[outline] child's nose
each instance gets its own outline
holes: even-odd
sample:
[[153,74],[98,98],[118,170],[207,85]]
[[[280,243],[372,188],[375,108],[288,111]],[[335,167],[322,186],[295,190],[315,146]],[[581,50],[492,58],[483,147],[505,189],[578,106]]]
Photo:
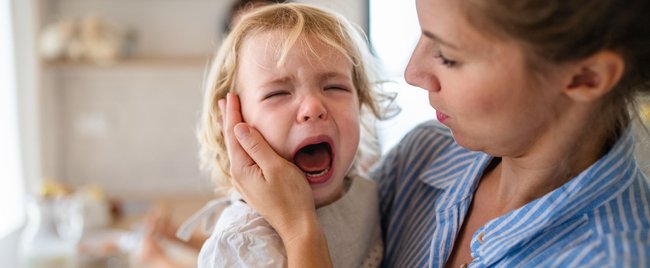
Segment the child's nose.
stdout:
[[303,122],[315,120],[322,120],[326,119],[328,115],[327,110],[322,100],[316,96],[308,96],[301,101],[300,108],[298,115],[298,122]]

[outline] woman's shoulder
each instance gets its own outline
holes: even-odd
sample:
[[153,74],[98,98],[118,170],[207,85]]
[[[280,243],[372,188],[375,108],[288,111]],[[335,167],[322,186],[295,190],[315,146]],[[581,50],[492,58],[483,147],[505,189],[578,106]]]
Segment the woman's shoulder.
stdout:
[[450,130],[433,119],[421,123],[408,132],[400,142],[394,149],[396,155],[400,155],[405,161],[410,162],[415,160],[420,161],[429,158],[429,162],[435,159],[437,161],[445,161],[445,155],[454,158],[460,155],[467,154],[474,154],[475,152],[470,151],[462,147],[456,143]]
[[407,137],[416,135],[418,136],[423,135],[427,137],[434,138],[449,140],[454,140],[450,130],[446,127],[435,120],[427,120],[417,125],[406,135]]
[[436,147],[452,145],[454,142],[453,137],[449,129],[433,120],[425,121],[417,125],[407,132],[400,141],[393,149],[400,151],[408,150],[408,151],[425,149],[423,145],[434,146]]
[[435,121],[426,121],[416,126],[394,147],[383,157],[381,162],[371,170],[368,176],[379,183],[381,202],[385,201],[387,195],[394,193],[393,189],[399,185],[407,186],[416,181],[424,181],[429,184],[444,187],[458,174],[463,173],[465,168],[470,167],[469,163],[476,160],[483,153],[471,151],[458,145],[454,140],[450,130]]
[[606,257],[604,262],[615,267],[647,267],[650,263],[639,266],[645,260],[643,256],[650,256],[650,185],[646,176],[639,171],[631,184],[627,185],[624,190],[614,196],[608,201],[604,202],[589,214],[590,226],[594,233],[590,242],[596,244]]
[[[610,182],[604,186],[611,190],[603,193],[608,193],[608,199],[600,203],[592,209],[588,216],[600,236],[614,235],[622,233],[642,231],[650,234],[650,183],[647,178],[640,169],[634,168],[632,175],[616,174],[611,175],[617,177],[632,177],[624,180],[611,177],[602,177]],[[650,238],[646,241],[650,244]]]

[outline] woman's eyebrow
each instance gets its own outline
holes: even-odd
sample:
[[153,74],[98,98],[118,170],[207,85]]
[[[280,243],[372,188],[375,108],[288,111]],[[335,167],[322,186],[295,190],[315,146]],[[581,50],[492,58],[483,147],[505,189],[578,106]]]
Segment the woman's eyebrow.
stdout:
[[432,33],[428,31],[424,30],[423,29],[422,34],[428,38],[433,40],[445,46],[458,50],[459,48],[459,46],[455,45],[444,40]]

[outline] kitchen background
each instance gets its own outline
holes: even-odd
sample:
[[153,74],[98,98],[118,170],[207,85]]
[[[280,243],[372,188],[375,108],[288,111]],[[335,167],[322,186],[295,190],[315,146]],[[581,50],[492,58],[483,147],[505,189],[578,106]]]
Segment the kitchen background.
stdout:
[[[104,267],[112,260],[115,267],[138,266],[114,256],[116,249],[104,250],[108,242],[120,252],[130,249],[136,251],[146,214],[162,207],[176,224],[182,222],[214,196],[207,174],[198,169],[198,146],[194,133],[201,105],[203,77],[206,65],[223,37],[225,18],[233,0],[2,0],[4,18],[2,27],[10,33],[13,44],[11,59],[15,60],[15,77],[10,77],[17,89],[14,104],[19,120],[15,148],[20,160],[15,166],[16,173],[0,187],[0,206],[8,213],[0,228],[0,266],[55,267]],[[302,0],[297,2],[310,3],[337,11],[372,35],[375,51],[384,64],[386,73],[395,82],[386,86],[389,91],[404,91],[402,72],[419,31],[412,1],[402,4],[387,0]],[[397,103],[404,103],[400,116],[378,125],[384,151],[397,142],[406,131],[419,122],[433,118],[432,108],[420,101],[426,94],[421,90],[409,90],[398,95]],[[181,258],[193,255],[180,247],[171,245],[167,248]],[[35,257],[25,263],[25,251]],[[85,241],[84,251],[77,245]]]
[[[44,229],[32,217],[34,213],[54,219],[81,217],[81,236],[91,228],[122,232],[101,232],[100,242],[116,236],[133,238],[141,227],[144,215],[157,207],[164,207],[177,223],[185,219],[214,196],[207,174],[198,169],[198,146],[194,133],[201,105],[203,76],[207,62],[222,38],[225,16],[234,0],[0,0],[10,12],[3,21],[12,21],[14,48],[16,97],[20,131],[21,174],[14,183],[3,175],[0,187],[0,207],[7,215],[0,224],[0,267],[16,267],[21,263],[19,251],[29,242],[29,227]],[[399,116],[377,125],[384,153],[415,124],[433,118],[434,112],[423,100],[426,92],[408,87],[403,80],[402,73],[419,33],[413,1],[369,0],[303,0],[295,2],[311,3],[340,12],[367,32],[387,77],[395,83],[386,84],[386,90],[398,93],[397,104],[403,109]],[[69,199],[73,196],[81,202],[56,209],[38,199]],[[648,169],[647,138],[642,138],[638,152],[644,169]],[[80,267],[108,267],[106,263],[87,262]],[[69,234],[74,225],[80,222],[66,221]],[[6,219],[11,219],[22,228],[16,229]],[[176,247],[176,255],[184,255],[183,250]],[[643,108],[642,114],[650,114],[650,109]],[[113,218],[118,214],[122,217],[116,222]],[[41,210],[33,211],[33,203]],[[100,254],[97,259],[108,260]],[[124,267],[119,263],[110,267]],[[21,200],[17,205],[10,200]]]

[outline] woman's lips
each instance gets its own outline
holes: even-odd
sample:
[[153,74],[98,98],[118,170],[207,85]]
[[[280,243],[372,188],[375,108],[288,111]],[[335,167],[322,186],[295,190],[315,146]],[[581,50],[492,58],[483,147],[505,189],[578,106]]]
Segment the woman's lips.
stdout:
[[446,120],[450,117],[449,116],[445,114],[438,111],[436,111],[436,116],[439,122],[443,123],[444,124]]

